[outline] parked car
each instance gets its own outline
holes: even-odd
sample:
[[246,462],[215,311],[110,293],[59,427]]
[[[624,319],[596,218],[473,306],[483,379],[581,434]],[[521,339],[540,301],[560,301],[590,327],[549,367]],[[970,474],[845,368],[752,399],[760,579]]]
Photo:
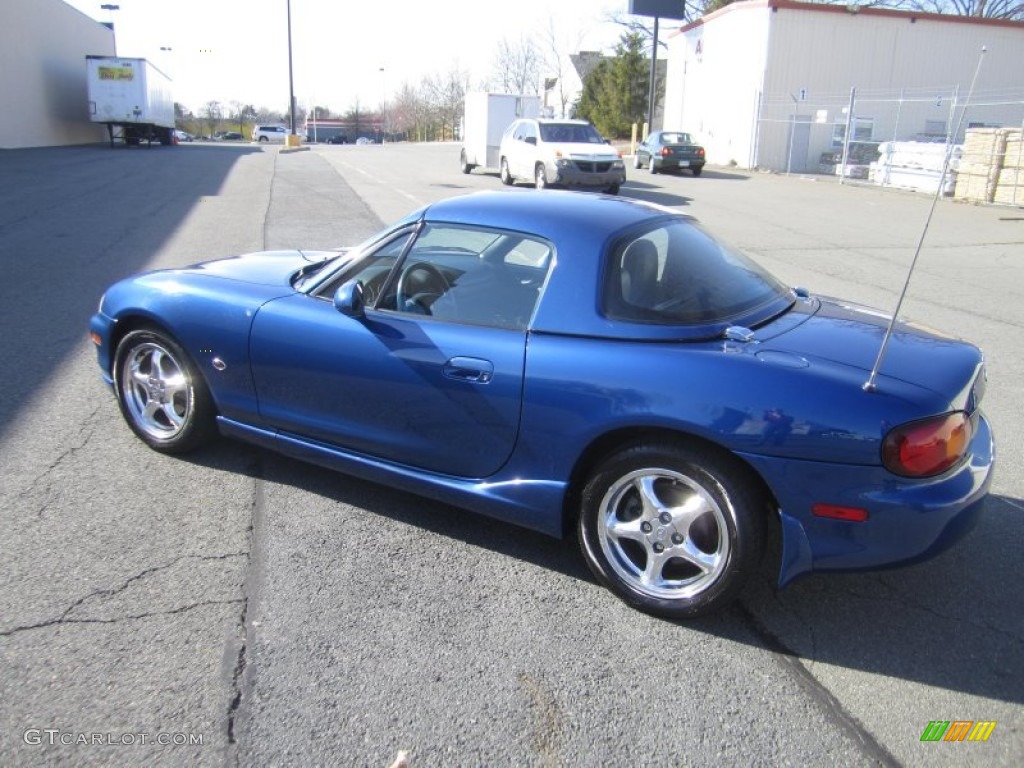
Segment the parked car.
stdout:
[[239,132],[224,132],[220,139],[230,141],[240,141],[244,139],[243,135]]
[[634,155],[634,167],[640,169],[646,164],[652,174],[664,171],[689,169],[695,177],[701,175],[705,162],[705,148],[697,143],[689,133],[677,131],[658,131],[650,134],[637,148]]
[[577,187],[600,188],[615,195],[626,178],[625,166],[618,151],[613,148],[588,121],[577,120],[520,119],[512,123],[503,134],[499,148],[500,179],[509,186],[519,179],[529,179],[539,190],[554,185]]
[[[737,594],[770,541],[780,547],[780,586],[809,571],[870,569],[923,558],[952,543],[981,509],[993,475],[993,437],[981,408],[986,380],[982,353],[971,344],[898,321],[890,338],[886,314],[787,286],[671,209],[600,195],[524,191],[480,193],[443,200],[411,214],[359,246],[343,251],[275,250],[127,278],[108,288],[90,325],[100,368],[134,434],[158,452],[179,453],[195,448],[218,433],[557,536],[575,529],[585,559],[598,579],[635,608],[670,617],[692,617],[722,608]],[[876,377],[869,374],[887,337],[887,353]]]
[[253,127],[252,136],[252,141],[257,142],[277,142],[281,143],[285,142],[288,131],[286,127],[278,125],[257,125]]
[[348,143],[347,136],[338,134],[327,139],[326,143],[331,144],[339,145]]
[[193,142],[195,137],[190,133],[176,128],[175,133],[175,137],[178,142],[181,143]]
[[373,144],[375,142],[367,136],[361,136],[357,138],[355,143],[360,146]]

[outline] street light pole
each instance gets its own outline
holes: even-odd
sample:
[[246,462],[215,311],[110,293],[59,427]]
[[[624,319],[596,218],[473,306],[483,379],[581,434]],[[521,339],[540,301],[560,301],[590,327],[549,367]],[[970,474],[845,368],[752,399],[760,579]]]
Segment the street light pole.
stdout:
[[295,103],[293,81],[292,46],[290,0],[287,0],[287,16],[288,50],[289,84],[289,91],[290,97],[289,101],[290,113],[291,137],[287,142],[288,146],[298,146],[298,141],[296,137],[295,122]]
[[383,146],[387,132],[386,107],[385,68],[380,66],[379,71],[381,74],[382,91],[381,114],[382,134],[381,143]]

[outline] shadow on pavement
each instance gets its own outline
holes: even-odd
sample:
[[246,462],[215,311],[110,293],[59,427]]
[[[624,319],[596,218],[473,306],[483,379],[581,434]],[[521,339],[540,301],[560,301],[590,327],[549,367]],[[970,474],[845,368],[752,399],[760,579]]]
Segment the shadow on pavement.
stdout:
[[[817,662],[1015,703],[1024,703],[1024,669],[1021,665],[1020,594],[1009,574],[1017,571],[1017,558],[998,541],[1019,541],[1024,535],[1024,502],[991,496],[986,515],[965,539],[934,560],[905,568],[857,574],[824,574],[807,576],[780,592],[774,589],[777,559],[766,555],[762,567],[736,605],[717,615],[678,624],[679,629],[706,633],[798,658],[805,664]],[[295,487],[333,501],[532,564],[573,579],[594,581],[572,538],[557,540],[467,511],[225,440],[186,459],[198,464],[237,472],[241,464],[261,466],[264,481]],[[934,590],[935,583],[949,584],[948,570],[957,571],[956,590]]]

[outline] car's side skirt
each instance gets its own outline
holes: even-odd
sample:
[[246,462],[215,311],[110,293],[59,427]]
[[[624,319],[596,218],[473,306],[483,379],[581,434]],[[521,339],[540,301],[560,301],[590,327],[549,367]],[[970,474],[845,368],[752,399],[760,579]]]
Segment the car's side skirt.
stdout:
[[220,416],[217,420],[221,433],[225,436],[260,446],[297,459],[456,506],[559,538],[563,535],[562,507],[567,483],[552,480],[526,479],[513,473],[502,473],[486,479],[462,478],[421,471],[409,466],[392,463],[298,436],[247,424]]

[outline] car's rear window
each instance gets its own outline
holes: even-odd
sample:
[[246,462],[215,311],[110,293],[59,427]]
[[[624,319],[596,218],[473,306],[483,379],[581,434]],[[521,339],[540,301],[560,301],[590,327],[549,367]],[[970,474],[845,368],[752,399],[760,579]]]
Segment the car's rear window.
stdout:
[[661,133],[661,140],[662,144],[687,144],[694,143],[689,133]]
[[693,225],[682,221],[671,221],[653,229],[621,239],[609,253],[603,293],[603,310],[607,317],[641,323],[691,325],[721,322],[755,311],[790,295],[789,289],[748,257],[730,250]]

